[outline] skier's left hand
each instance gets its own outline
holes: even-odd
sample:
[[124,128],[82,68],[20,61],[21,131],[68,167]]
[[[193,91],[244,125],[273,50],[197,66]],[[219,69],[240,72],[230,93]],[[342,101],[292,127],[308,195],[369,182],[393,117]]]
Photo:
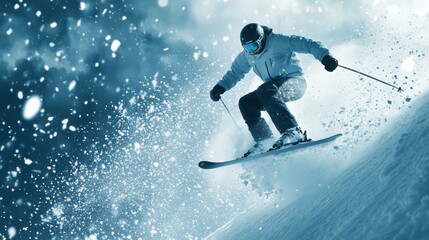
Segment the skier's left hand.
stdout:
[[337,59],[336,59],[330,55],[325,55],[322,60],[322,64],[324,65],[326,70],[330,72],[332,72],[337,68],[338,64],[338,63]]

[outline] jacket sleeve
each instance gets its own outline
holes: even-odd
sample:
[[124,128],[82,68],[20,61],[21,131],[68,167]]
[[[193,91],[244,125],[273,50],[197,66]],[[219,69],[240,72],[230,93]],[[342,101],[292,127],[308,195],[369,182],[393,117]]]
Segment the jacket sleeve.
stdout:
[[317,41],[303,37],[294,35],[287,37],[289,42],[290,49],[289,50],[300,53],[306,53],[311,54],[317,59],[322,62],[323,57],[330,54],[328,49],[319,42]]
[[236,58],[233,62],[230,70],[228,70],[221,80],[217,84],[221,86],[226,90],[228,90],[235,86],[240,80],[244,78],[245,74],[249,72],[251,68],[251,65],[249,64],[244,52],[243,50]]

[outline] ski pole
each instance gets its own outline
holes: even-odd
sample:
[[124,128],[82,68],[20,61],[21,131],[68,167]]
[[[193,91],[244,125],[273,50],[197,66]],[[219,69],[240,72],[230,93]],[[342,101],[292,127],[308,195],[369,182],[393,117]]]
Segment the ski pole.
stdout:
[[234,118],[230,112],[226,105],[222,99],[220,99],[220,100],[228,113],[235,124],[239,129],[241,129],[238,125]]
[[373,77],[369,75],[348,67],[340,65],[338,65],[338,66],[350,71],[357,73],[372,79],[382,83],[386,85],[390,86],[398,90],[398,92],[404,91],[403,90],[402,88],[391,84],[374,77]]

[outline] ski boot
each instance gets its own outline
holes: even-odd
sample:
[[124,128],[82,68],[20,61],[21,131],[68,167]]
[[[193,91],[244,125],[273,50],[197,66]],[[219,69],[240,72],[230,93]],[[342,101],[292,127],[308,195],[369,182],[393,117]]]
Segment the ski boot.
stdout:
[[271,138],[255,143],[255,145],[248,150],[243,156],[243,158],[253,155],[259,154],[267,151],[270,147],[270,142],[272,142],[272,138]]
[[304,132],[303,133],[299,127],[294,127],[285,131],[282,135],[273,145],[272,150],[279,149],[285,146],[290,145],[294,145],[299,143],[308,141],[307,135],[306,131]]

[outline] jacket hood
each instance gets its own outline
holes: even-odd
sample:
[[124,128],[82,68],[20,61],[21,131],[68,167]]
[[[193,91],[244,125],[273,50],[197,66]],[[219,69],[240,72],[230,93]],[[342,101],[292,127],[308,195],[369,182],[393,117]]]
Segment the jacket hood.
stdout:
[[264,31],[265,36],[267,36],[271,34],[273,30],[272,28],[265,26],[262,25],[262,27]]

